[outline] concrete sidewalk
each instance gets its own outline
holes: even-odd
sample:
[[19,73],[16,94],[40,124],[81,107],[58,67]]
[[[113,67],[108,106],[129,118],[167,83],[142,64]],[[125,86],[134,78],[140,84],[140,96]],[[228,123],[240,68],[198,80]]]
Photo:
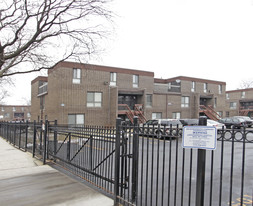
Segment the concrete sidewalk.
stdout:
[[15,148],[0,137],[0,205],[9,206],[26,206],[30,205],[35,206],[69,206],[77,206],[81,205],[94,206],[113,206],[113,200],[94,190],[85,185],[80,183],[47,165],[42,165],[41,162],[33,158],[30,153],[23,152]]

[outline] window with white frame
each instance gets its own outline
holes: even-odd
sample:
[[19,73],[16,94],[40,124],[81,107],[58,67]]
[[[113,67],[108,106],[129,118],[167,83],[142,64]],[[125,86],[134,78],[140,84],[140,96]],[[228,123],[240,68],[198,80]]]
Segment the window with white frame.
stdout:
[[162,117],[162,113],[160,112],[153,112],[152,115],[152,119],[161,119]]
[[222,89],[223,91],[222,86],[223,85],[218,85],[218,90],[219,94],[222,94]]
[[203,90],[204,88],[204,93],[207,93],[208,89],[208,84],[206,83],[204,83],[204,87]]
[[181,99],[181,107],[185,108],[188,107],[189,107],[189,97],[185,96],[182,96]]
[[146,97],[146,106],[148,107],[152,107],[152,95],[151,94],[147,94]]
[[13,107],[13,112],[17,110],[15,109],[17,108]]
[[133,75],[133,86],[134,88],[138,88],[139,86],[139,75]]
[[181,117],[181,113],[179,112],[173,112],[172,114],[172,118],[175,119],[180,119]]
[[81,82],[81,69],[75,68],[73,68],[73,76],[72,83],[75,84],[80,84]]
[[71,125],[84,125],[84,114],[68,114],[68,124]]
[[5,111],[4,107],[1,107],[1,111],[4,112]]
[[245,98],[245,91],[242,91],[241,94],[241,98]]
[[230,109],[236,109],[237,105],[236,102],[230,102]]
[[100,92],[87,92],[87,107],[101,107],[102,105],[102,93]]
[[192,81],[191,86],[191,92],[195,92],[196,88],[196,82],[194,81]]
[[118,73],[112,72],[110,74],[110,86],[116,86],[117,74]]
[[226,93],[226,99],[227,99],[231,98],[229,97],[229,93]]

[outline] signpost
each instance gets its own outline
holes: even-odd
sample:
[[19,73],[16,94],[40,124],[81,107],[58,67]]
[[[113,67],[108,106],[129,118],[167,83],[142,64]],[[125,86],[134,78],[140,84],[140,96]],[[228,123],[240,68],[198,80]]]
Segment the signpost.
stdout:
[[207,117],[203,116],[199,118],[199,126],[187,126],[183,128],[183,135],[182,144],[183,148],[193,148],[198,149],[197,171],[196,195],[196,206],[203,206],[204,204],[204,200],[205,180],[205,176],[206,154],[206,150],[214,150],[216,149],[217,139],[217,131],[215,127],[211,127],[207,126]]

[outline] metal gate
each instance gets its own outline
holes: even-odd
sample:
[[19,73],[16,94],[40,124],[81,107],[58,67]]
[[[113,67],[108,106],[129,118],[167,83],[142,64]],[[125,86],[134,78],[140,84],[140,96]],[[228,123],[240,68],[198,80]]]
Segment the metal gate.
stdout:
[[114,191],[114,179],[115,157],[115,147],[116,131],[114,127],[87,126],[65,125],[57,125],[57,121],[54,122],[56,123],[48,125],[48,148],[47,150],[49,158],[62,167],[67,170],[83,179],[92,185],[106,192],[107,195],[113,197]]
[[243,206],[252,205],[253,183],[253,129],[249,128],[221,130],[218,136],[217,150],[206,151],[204,188],[197,190],[197,169],[198,149],[182,149],[181,129],[177,127],[164,128],[158,125],[159,133],[155,132],[155,127],[144,128],[137,124],[137,118],[133,125],[127,125],[118,118],[116,128],[112,127],[84,126],[79,127],[70,125],[57,125],[57,121],[53,122],[46,122],[44,127],[43,122],[23,123],[16,123],[0,122],[0,135],[20,149],[28,150],[45,162],[50,160],[83,179],[100,189],[115,200],[115,205],[161,206],[165,205],[178,206],[196,206],[196,200],[200,195],[204,197],[204,206],[221,206],[225,205],[236,206]]
[[[253,167],[253,130],[244,128],[238,129],[224,129],[218,132],[217,150],[207,150],[205,160],[205,171],[204,186],[199,190],[197,186],[197,179],[198,149],[186,149],[182,148],[181,129],[173,127],[168,130],[161,126],[159,136],[156,132],[145,133],[145,127],[141,128],[136,122],[133,126],[122,124],[118,119],[117,126],[117,131],[116,148],[121,148],[116,153],[117,158],[115,164],[118,169],[115,173],[115,202],[122,205],[159,206],[167,205],[178,206],[195,206],[200,196],[203,198],[203,205],[208,206],[221,206],[225,205],[236,206],[243,206],[252,205],[253,201],[253,175],[252,171]],[[148,131],[156,131],[151,126]]]

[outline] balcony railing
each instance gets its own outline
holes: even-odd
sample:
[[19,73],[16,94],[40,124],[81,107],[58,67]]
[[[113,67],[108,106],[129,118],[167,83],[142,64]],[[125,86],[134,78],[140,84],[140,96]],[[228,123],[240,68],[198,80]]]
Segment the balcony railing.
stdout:
[[43,96],[41,95],[47,94],[48,90],[48,83],[45,83],[39,87],[38,92],[38,96]]

